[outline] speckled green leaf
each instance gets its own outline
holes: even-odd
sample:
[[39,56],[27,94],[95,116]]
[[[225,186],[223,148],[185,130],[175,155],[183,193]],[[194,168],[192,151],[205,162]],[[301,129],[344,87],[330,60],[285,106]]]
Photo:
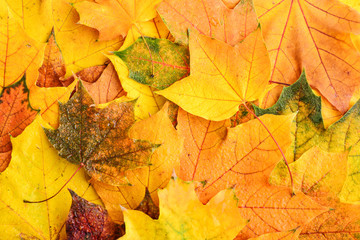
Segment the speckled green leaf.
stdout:
[[102,108],[95,107],[94,102],[81,83],[78,90],[68,102],[64,104],[59,103],[60,111],[60,126],[57,130],[44,129],[47,136],[51,143],[58,151],[60,156],[73,163],[79,164],[83,164],[86,171],[92,178],[114,185],[118,185],[123,183],[123,174],[126,170],[149,165],[149,159],[152,152],[157,146],[145,141],[130,139],[127,134],[128,130],[134,122],[134,102],[125,102],[115,101]]
[[170,40],[145,37],[144,38],[140,37],[135,43],[128,48],[122,51],[114,52],[114,54],[122,59],[126,64],[129,69],[129,77],[140,83],[148,85],[161,90],[166,88],[175,82],[189,75],[190,70],[189,61],[189,51],[187,47],[168,41]]
[[303,72],[297,82],[288,87],[284,88],[279,99],[275,105],[267,109],[262,109],[254,105],[256,115],[260,116],[266,114],[285,115],[297,112],[297,114],[294,120],[291,128],[291,132],[294,138],[292,143],[286,154],[287,160],[290,162],[295,161],[305,152],[313,146],[317,144],[319,136],[324,130],[323,120],[321,114],[321,99],[313,93],[307,81],[305,73]]

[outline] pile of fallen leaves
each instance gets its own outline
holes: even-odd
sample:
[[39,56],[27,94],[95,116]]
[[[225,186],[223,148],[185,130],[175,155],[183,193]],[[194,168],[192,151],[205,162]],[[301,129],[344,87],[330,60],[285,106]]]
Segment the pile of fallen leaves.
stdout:
[[355,0],[203,0],[79,0],[0,0],[0,239],[164,239],[360,239],[360,87],[360,12],[360,4]]

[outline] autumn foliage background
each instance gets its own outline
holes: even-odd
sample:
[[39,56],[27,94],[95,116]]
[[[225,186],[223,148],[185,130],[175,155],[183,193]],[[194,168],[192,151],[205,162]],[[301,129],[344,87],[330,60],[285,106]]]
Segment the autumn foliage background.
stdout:
[[170,239],[360,239],[360,64],[360,4],[354,0],[203,0],[88,0],[84,1],[60,0],[0,0],[0,239]]

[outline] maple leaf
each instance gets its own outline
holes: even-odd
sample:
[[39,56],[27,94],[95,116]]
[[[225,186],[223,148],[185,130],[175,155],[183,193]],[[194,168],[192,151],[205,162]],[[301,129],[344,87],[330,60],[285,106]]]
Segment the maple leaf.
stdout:
[[119,49],[123,42],[122,38],[115,39],[110,41],[98,41],[98,34],[97,30],[78,24],[79,16],[74,7],[73,4],[79,2],[79,0],[59,0],[53,1],[52,5],[54,24],[54,30],[56,41],[59,47],[66,66],[66,72],[65,79],[74,73],[95,65],[103,65],[108,58],[103,54]]
[[117,239],[117,227],[111,220],[106,210],[102,206],[91,203],[77,195],[75,192],[69,189],[69,191],[72,197],[72,203],[70,211],[68,217],[66,221],[66,231],[68,239]]
[[129,77],[140,83],[145,84],[160,90],[168,87],[176,81],[188,76],[190,71],[189,64],[189,53],[187,47],[173,43],[166,39],[162,39],[143,37],[145,38],[140,38],[131,46],[125,50],[114,52],[114,54],[122,59],[126,64],[129,69]]
[[257,100],[266,88],[268,75],[270,70],[270,63],[265,45],[262,39],[260,28],[259,28],[234,47],[224,43],[199,34],[194,31],[190,32],[190,76],[175,83],[168,88],[157,92],[175,103],[185,110],[195,115],[200,116],[206,119],[217,121],[232,117],[237,112],[239,105],[249,101]]
[[[60,189],[66,180],[68,180],[78,167],[59,157],[55,149],[53,149],[47,139],[42,127],[47,125],[38,114],[36,119],[26,128],[22,134],[17,137],[12,139],[13,148],[12,159],[8,168],[0,176],[1,191],[0,192],[0,204],[1,212],[0,225],[1,237],[7,239],[21,238],[28,239],[41,239],[45,240],[54,239],[65,239],[65,223],[67,214],[70,208],[71,202],[71,196],[65,191],[60,192],[56,197],[42,203],[36,204],[24,203],[24,200],[31,200],[46,199]],[[80,170],[67,185],[82,195],[81,196],[96,202],[100,203],[97,195],[86,179],[84,171]]]
[[277,102],[271,107],[267,109],[262,109],[254,105],[255,112],[257,116],[261,116],[265,114],[286,115],[292,113],[297,113],[291,128],[291,133],[294,138],[292,144],[286,152],[286,158],[288,162],[296,161],[303,153],[318,143],[319,136],[325,131],[321,114],[321,99],[313,93],[307,81],[305,73],[304,71],[297,81],[289,87],[284,88]]
[[27,73],[27,86],[30,88],[36,82],[38,72],[38,68],[42,59],[42,55],[45,47],[45,44],[38,43],[29,37],[22,28],[9,9],[5,0],[0,0],[0,24],[2,27],[0,31],[0,88],[12,85],[20,80],[25,72]]
[[34,120],[36,115],[39,112],[33,109],[28,100],[29,96],[29,91],[27,88],[25,81],[25,77],[23,77],[22,80],[10,86],[3,88],[0,97],[0,155],[0,172],[5,170],[9,163],[11,159],[12,143],[11,145],[10,136],[15,137],[22,133],[25,128]]
[[194,183],[181,181],[177,178],[170,181],[167,187],[163,190],[159,190],[160,208],[160,215],[158,220],[154,220],[140,211],[128,210],[124,211],[126,234],[121,239],[147,239],[151,238],[162,239],[233,239],[240,230],[246,225],[247,221],[240,216],[237,207],[237,200],[232,190],[224,190],[220,192],[205,205],[200,202],[194,190],[195,186]]
[[134,102],[114,102],[103,108],[95,108],[94,102],[81,84],[78,90],[66,104],[59,104],[60,112],[60,124],[59,128],[55,130],[49,129],[44,129],[47,136],[54,147],[59,151],[59,155],[65,158],[72,163],[83,164],[86,171],[92,178],[116,185],[125,183],[122,180],[124,171],[128,169],[132,169],[145,166],[149,164],[149,158],[152,152],[157,146],[145,141],[136,141],[127,136],[127,130],[134,122],[133,108]]
[[95,188],[102,199],[113,220],[119,223],[123,222],[121,206],[134,209],[143,201],[146,190],[150,192],[151,197],[157,205],[158,202],[157,189],[165,187],[170,179],[173,170],[179,168],[179,158],[183,142],[183,138],[177,134],[168,116],[168,111],[169,105],[167,102],[160,111],[149,118],[135,123],[129,131],[129,137],[137,139],[140,138],[156,144],[162,144],[154,152],[151,156],[151,165],[147,167],[126,171],[125,174],[127,179],[131,185],[113,186],[99,182],[93,182]]
[[235,45],[256,29],[258,24],[255,12],[251,1],[239,1],[234,9],[230,9],[220,0],[195,1],[187,0],[180,1],[174,0],[164,0],[159,6],[157,10],[170,31],[177,41],[184,44],[188,44],[188,29],[191,29],[207,36],[213,38],[223,41],[231,45]]
[[156,7],[162,0],[142,0],[138,1],[132,0],[128,1],[112,0],[96,0],[94,1],[82,1],[73,5],[80,14],[80,19],[79,23],[95,28],[99,31],[99,40],[110,40],[120,36],[125,37],[128,31],[133,25],[138,28],[137,24],[148,21],[156,17]]
[[[343,113],[347,111],[352,93],[359,87],[360,67],[359,54],[350,40],[350,33],[360,33],[360,14],[338,1],[326,0],[321,1],[305,0],[278,0],[274,1],[260,0],[254,0],[254,6],[262,27],[265,42],[268,49],[272,65],[270,81],[277,83],[294,83],[305,67],[310,85],[315,88],[339,110]],[[272,94],[279,94],[272,92],[263,101],[264,106],[272,106]]]

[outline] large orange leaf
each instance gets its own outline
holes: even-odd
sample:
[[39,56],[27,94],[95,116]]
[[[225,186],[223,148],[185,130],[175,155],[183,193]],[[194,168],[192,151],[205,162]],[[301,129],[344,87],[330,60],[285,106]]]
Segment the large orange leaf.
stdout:
[[[178,176],[188,179],[192,179],[203,182],[204,186],[199,189],[202,201],[207,201],[219,191],[235,184],[239,187],[250,185],[255,186],[262,185],[267,182],[268,177],[275,164],[282,158],[278,148],[269,134],[257,119],[256,119],[227,130],[226,137],[221,143],[217,150],[210,159],[206,155],[195,158],[194,167],[190,165],[190,169],[182,169]],[[291,141],[290,136],[290,125],[294,114],[284,116],[268,115],[260,117],[271,133],[277,140],[279,145],[282,149],[286,149],[289,145]],[[209,148],[215,145],[223,136],[218,137],[214,137],[213,145],[205,146]],[[184,154],[193,154],[188,147]],[[191,143],[195,149],[199,146]],[[194,139],[190,134],[187,138]],[[214,131],[221,134],[221,131]]]
[[117,0],[96,0],[94,1],[82,1],[74,5],[80,15],[80,19],[79,23],[95,28],[99,31],[99,40],[109,40],[114,39],[120,36],[125,37],[130,28],[134,25],[138,28],[137,24],[148,21],[156,17],[156,12],[155,8],[162,0],[129,0],[125,1]]
[[250,237],[256,237],[263,234],[281,232],[294,229],[303,226],[319,215],[330,210],[327,208],[322,206],[309,198],[302,193],[298,193],[294,196],[291,195],[288,188],[273,186],[265,184],[264,185],[250,191],[249,190],[249,186],[240,186],[236,196],[242,196],[239,199],[239,208],[243,217],[251,220],[249,222],[246,226],[238,235],[237,239],[247,239]]
[[189,28],[207,36],[220,40],[232,45],[236,44],[242,40],[253,31],[255,30],[258,24],[251,0],[242,1],[236,5],[235,9],[230,9],[220,0],[195,1],[189,0],[177,1],[179,0],[165,0],[158,6],[158,11],[172,34],[178,42],[186,44],[188,43],[188,37],[187,30]]
[[[348,108],[353,91],[360,86],[360,67],[359,54],[351,41],[350,33],[360,33],[360,13],[335,0],[277,0],[273,1],[263,0],[254,0],[254,4],[262,29],[265,41],[268,48],[272,64],[270,81],[289,84],[295,82],[305,67],[310,85],[318,90],[339,110],[344,113]],[[264,106],[270,106],[275,98],[273,92],[264,99]]]
[[18,135],[33,121],[37,113],[37,111],[32,108],[29,103],[29,92],[26,86],[25,81],[25,77],[22,80],[10,86],[3,89],[0,95],[0,171],[4,171],[10,162],[11,156],[12,145],[10,140],[10,136],[16,137]]
[[262,38],[260,28],[259,28],[234,47],[225,43],[200,34],[195,31],[190,32],[190,76],[176,82],[168,88],[157,93],[162,95],[177,104],[185,110],[195,115],[200,116],[206,119],[217,121],[232,117],[237,112],[239,105],[249,101],[255,101],[262,95],[267,86],[270,69],[270,62],[265,45]]

